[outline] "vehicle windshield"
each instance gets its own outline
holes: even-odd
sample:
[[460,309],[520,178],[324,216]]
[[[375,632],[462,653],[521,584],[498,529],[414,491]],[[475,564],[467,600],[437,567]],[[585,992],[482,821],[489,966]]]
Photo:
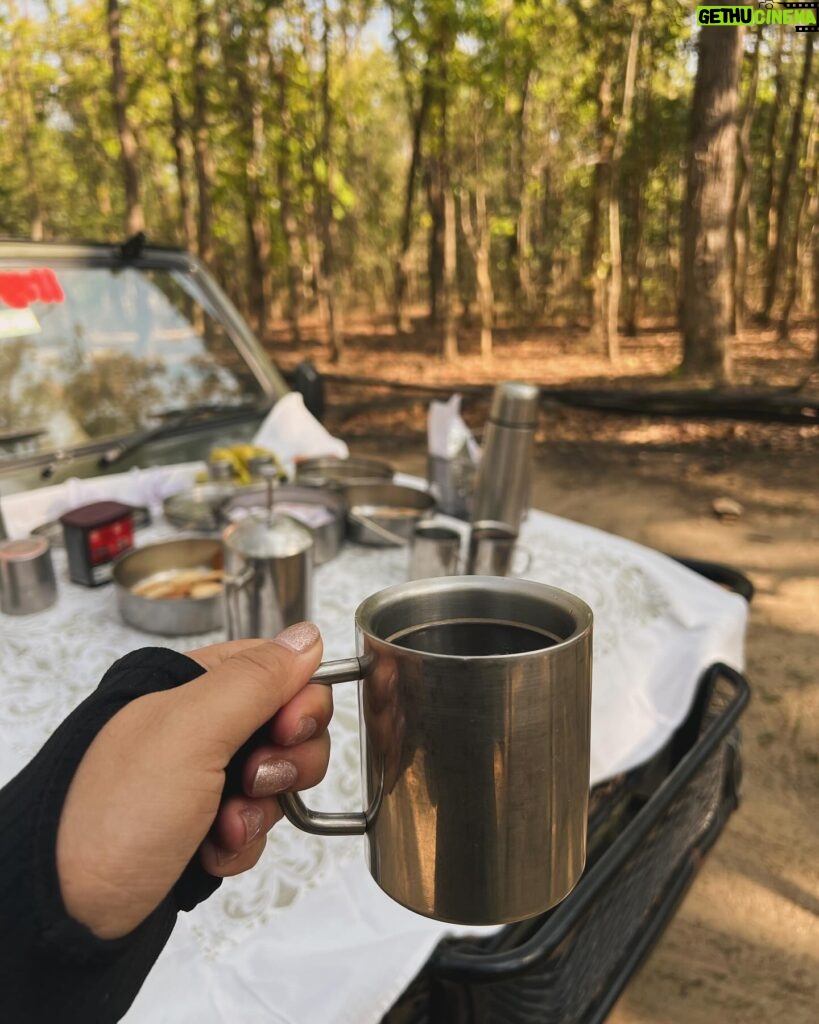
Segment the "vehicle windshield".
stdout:
[[0,265],[0,459],[76,446],[131,433],[161,423],[163,414],[191,409],[219,409],[263,403],[266,394],[193,278],[180,270],[67,265],[56,262],[50,266]]

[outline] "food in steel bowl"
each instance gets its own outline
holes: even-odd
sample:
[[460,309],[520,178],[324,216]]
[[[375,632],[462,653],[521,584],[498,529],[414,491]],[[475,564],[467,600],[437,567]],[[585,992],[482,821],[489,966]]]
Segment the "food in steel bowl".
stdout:
[[131,588],[131,593],[143,597],[154,599],[170,599],[175,600],[187,597],[198,599],[214,596],[222,592],[224,574],[222,570],[202,569],[162,571],[142,580]]

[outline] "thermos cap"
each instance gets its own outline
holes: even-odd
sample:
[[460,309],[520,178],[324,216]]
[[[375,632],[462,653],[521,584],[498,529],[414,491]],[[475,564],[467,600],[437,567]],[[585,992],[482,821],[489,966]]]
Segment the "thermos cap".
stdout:
[[538,410],[539,390],[536,386],[520,381],[508,381],[496,385],[493,395],[490,412],[490,419],[504,425],[516,427],[530,427],[536,425]]

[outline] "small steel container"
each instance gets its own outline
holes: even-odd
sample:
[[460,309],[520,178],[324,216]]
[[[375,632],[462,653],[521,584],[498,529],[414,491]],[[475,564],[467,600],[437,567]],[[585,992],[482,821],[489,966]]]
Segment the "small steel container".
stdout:
[[54,604],[57,598],[56,582],[48,539],[42,537],[30,537],[0,543],[0,610],[7,614],[29,614],[45,610]]

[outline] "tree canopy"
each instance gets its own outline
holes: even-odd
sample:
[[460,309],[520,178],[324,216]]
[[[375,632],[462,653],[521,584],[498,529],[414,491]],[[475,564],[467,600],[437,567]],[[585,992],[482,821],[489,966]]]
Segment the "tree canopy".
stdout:
[[817,69],[812,60],[813,35],[784,26],[697,30],[691,4],[669,0],[383,0],[7,0],[0,19],[0,234],[41,238],[120,239],[143,224],[150,241],[187,247],[201,254],[263,337],[274,319],[288,318],[296,338],[305,313],[319,314],[337,353],[343,346],[345,313],[356,308],[391,309],[399,333],[422,311],[441,332],[442,352],[457,356],[459,322],[477,320],[487,353],[496,321],[585,322],[596,341],[616,359],[618,334],[632,334],[646,317],[676,318],[682,293],[681,262],[698,31],[742,32],[736,123],[737,180],[730,210],[731,329],[753,316],[778,320],[784,338],[792,312],[815,310],[819,264],[812,241],[819,231]]

